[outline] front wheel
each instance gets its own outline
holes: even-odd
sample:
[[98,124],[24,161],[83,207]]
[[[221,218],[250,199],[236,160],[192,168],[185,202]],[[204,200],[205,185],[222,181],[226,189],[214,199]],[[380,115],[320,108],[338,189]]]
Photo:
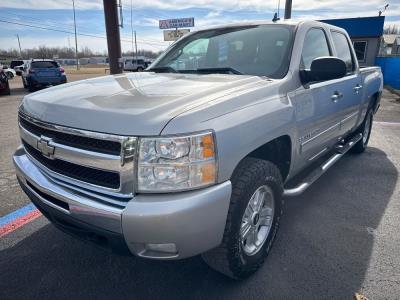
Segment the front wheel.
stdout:
[[232,193],[230,206],[227,218],[223,240],[220,246],[202,255],[205,262],[212,268],[234,279],[242,279],[249,276],[258,270],[263,263],[270,250],[278,228],[283,206],[282,203],[282,195],[283,187],[281,175],[277,167],[270,162],[253,158],[245,158],[237,168],[232,177]]
[[358,131],[358,133],[362,133],[362,138],[359,142],[358,140],[357,144],[350,150],[354,153],[358,154],[362,153],[366,150],[369,141],[372,128],[373,120],[373,109],[369,109],[363,122]]

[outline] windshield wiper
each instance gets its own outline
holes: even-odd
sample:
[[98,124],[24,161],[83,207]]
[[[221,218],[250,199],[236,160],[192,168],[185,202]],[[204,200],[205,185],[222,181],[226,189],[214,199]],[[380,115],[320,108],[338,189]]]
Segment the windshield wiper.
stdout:
[[243,75],[243,73],[231,67],[212,67],[210,68],[200,68],[196,69],[196,72],[203,73],[226,73],[228,72],[237,75]]
[[144,70],[148,72],[165,73],[179,73],[178,71],[171,67],[167,66],[162,66],[158,67],[154,67],[146,70]]

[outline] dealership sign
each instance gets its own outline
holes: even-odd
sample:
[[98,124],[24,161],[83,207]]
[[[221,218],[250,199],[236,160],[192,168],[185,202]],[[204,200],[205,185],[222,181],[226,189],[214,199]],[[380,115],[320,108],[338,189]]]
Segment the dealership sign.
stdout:
[[159,20],[159,28],[162,29],[177,28],[194,27],[194,18],[178,18],[180,19],[175,19]]
[[188,29],[178,29],[176,30],[165,30],[163,31],[164,37],[164,41],[175,41],[180,38],[186,34],[190,32],[190,30]]

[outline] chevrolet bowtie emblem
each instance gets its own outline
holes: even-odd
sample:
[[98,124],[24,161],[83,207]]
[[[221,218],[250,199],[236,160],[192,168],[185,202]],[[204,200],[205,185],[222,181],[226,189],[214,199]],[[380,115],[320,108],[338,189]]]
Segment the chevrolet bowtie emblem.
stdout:
[[37,149],[45,156],[52,159],[55,151],[55,147],[50,145],[53,139],[42,136],[41,136],[39,141],[37,143]]

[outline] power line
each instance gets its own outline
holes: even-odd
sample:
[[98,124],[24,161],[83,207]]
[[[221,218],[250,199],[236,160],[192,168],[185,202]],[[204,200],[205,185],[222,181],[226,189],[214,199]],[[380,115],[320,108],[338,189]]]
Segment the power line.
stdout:
[[[73,30],[73,24],[69,25],[64,23],[64,24],[57,23],[53,21],[51,21],[47,19],[45,20],[29,16],[16,14],[14,13],[9,12],[6,14],[11,14],[14,16],[6,16],[2,15],[1,18],[6,19],[13,21],[20,22],[22,18],[24,23],[32,23],[33,25],[37,25],[41,26],[46,25],[67,30]],[[79,24],[79,28],[82,28],[88,30],[92,30],[85,26]]]
[[[20,15],[13,13],[12,14],[18,17],[20,17],[24,19],[24,24],[28,25],[44,27],[43,26],[44,21],[37,18]],[[56,29],[69,31],[69,30],[73,31],[74,30],[74,26],[73,25],[69,25],[69,27],[67,24],[63,25],[46,20],[45,25],[51,26],[51,29],[57,28]],[[149,42],[154,42],[154,44],[158,44],[161,46],[165,46],[165,45],[164,41],[148,38],[138,38],[138,41]],[[17,19],[10,17],[5,16],[1,16],[1,18],[6,19],[11,22],[11,21],[16,22],[22,22],[18,19]],[[81,33],[85,33],[85,30],[82,31],[82,29],[90,30],[89,27],[79,25],[80,31]],[[149,16],[139,13],[133,13],[133,15],[139,15],[147,17]],[[131,39],[131,43],[133,40],[133,33]],[[27,19],[31,19],[33,20],[25,20]],[[90,32],[86,34],[90,35]],[[121,30],[122,32],[125,30]],[[26,25],[21,25],[24,26]]]
[[[74,32],[73,31],[63,30],[64,29],[51,28],[37,25],[27,24],[19,22],[15,22],[9,21],[2,19],[0,19],[0,22],[17,25],[33,28],[52,31],[56,32],[60,32],[70,34],[74,34]],[[151,40],[143,39],[137,40],[142,44],[144,44],[152,46],[166,46],[161,42],[152,42]],[[108,39],[104,36],[100,36],[81,32],[82,33],[77,33],[77,35],[91,37],[104,39]],[[123,39],[121,39],[121,42],[131,43],[131,40]]]

